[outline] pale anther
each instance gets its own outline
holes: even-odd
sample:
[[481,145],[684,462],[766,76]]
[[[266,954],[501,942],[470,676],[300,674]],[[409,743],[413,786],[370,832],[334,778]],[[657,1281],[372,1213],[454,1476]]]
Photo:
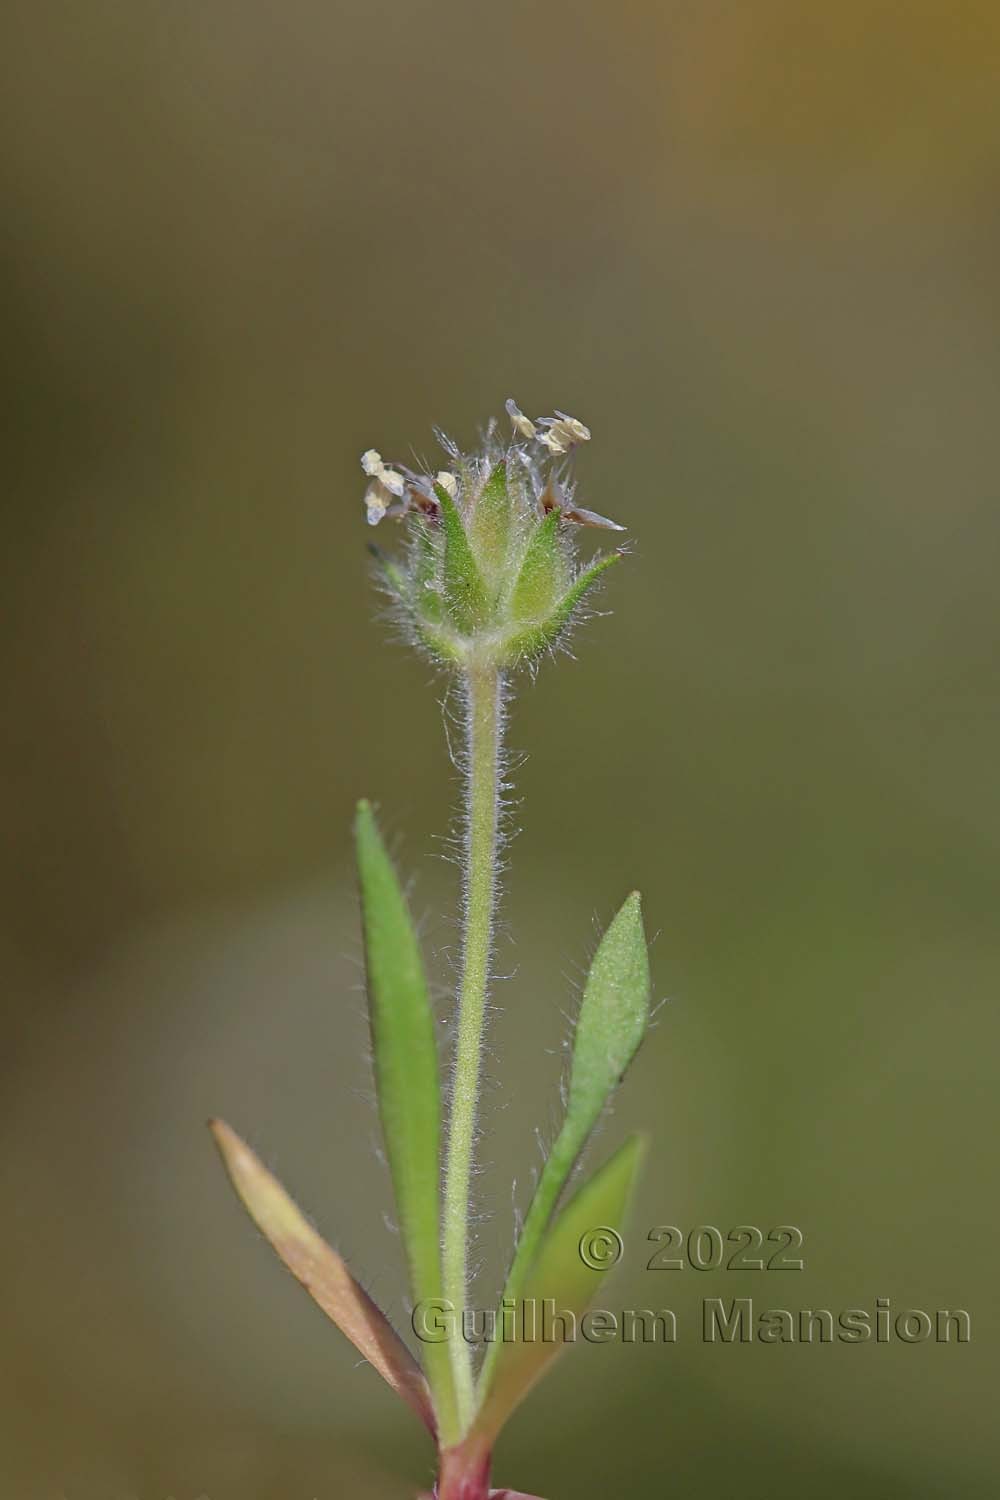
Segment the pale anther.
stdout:
[[396,497],[401,497],[405,489],[405,480],[401,474],[383,465],[379,472],[379,478],[387,490]]
[[387,512],[389,503],[392,497],[380,479],[375,479],[366,492],[364,499],[367,515],[368,524],[373,526],[378,524]]
[[535,424],[520,410],[513,398],[508,398],[505,404],[506,411],[515,430],[522,436],[529,439],[534,439],[537,431]]
[[591,430],[577,419],[570,416],[563,412],[557,411],[556,415],[560,420],[557,425],[576,442],[588,442],[591,438]]

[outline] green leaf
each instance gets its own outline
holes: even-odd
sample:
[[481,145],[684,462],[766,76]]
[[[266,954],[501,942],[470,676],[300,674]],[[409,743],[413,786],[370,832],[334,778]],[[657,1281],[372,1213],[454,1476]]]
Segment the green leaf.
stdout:
[[633,1136],[570,1200],[549,1231],[526,1279],[523,1296],[515,1305],[515,1331],[520,1335],[522,1313],[529,1329],[534,1320],[534,1338],[520,1336],[514,1341],[500,1343],[496,1366],[471,1430],[491,1445],[507,1419],[564,1346],[562,1340],[542,1339],[543,1304],[551,1298],[556,1313],[570,1314],[579,1321],[603,1283],[606,1271],[592,1269],[581,1252],[597,1229],[620,1231],[642,1152],[642,1139]]
[[476,556],[487,571],[493,573],[502,567],[508,551],[512,521],[512,505],[508,487],[507,465],[505,460],[500,460],[492,470],[475,502],[470,525],[472,543]]
[[233,1186],[257,1227],[313,1299],[395,1391],[410,1405],[431,1432],[435,1433],[435,1420],[428,1387],[416,1361],[375,1303],[353,1277],[341,1257],[313,1230],[289,1195],[240,1137],[222,1120],[212,1120],[209,1124]]
[[[419,946],[400,885],[379,833],[370,805],[364,800],[358,806],[355,827],[356,849],[360,883],[375,1076],[381,1119],[415,1302],[441,1297],[438,1193],[441,1127],[440,1089],[435,1028]],[[452,1387],[447,1350],[427,1344],[428,1373],[438,1401],[451,1415]]]
[[487,591],[471,547],[462,517],[451,496],[440,484],[435,484],[435,493],[440,503],[444,540],[443,579],[446,599],[454,622],[460,631],[467,633],[483,622],[487,607]]
[[566,1125],[574,1125],[584,1141],[633,1058],[645,1034],[650,1012],[650,974],[639,892],[631,893],[605,932],[591,964],[576,1025],[568,1096]]
[[[649,1019],[650,983],[647,946],[643,927],[640,895],[634,891],[626,900],[602,937],[590,968],[576,1024],[566,1111],[563,1123],[543,1168],[519,1239],[503,1295],[517,1302],[559,1197],[604,1108],[621,1081],[644,1036]],[[493,1344],[488,1351],[483,1372],[483,1383],[488,1383],[501,1346]]]

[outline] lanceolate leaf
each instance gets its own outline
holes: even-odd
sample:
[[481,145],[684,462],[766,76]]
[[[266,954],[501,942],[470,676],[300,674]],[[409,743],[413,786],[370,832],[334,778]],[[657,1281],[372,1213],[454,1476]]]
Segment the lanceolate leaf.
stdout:
[[[561,1192],[593,1129],[643,1039],[649,1016],[650,983],[648,957],[638,892],[630,894],[602,938],[588,974],[576,1027],[565,1119],[544,1166],[524,1224],[504,1291],[504,1297],[517,1301]],[[501,1349],[496,1343],[488,1350],[483,1377],[487,1384]]]
[[644,1036],[649,1017],[650,981],[647,946],[643,927],[639,892],[630,894],[602,937],[588,974],[575,1031],[566,1120],[585,1139],[634,1056]]
[[374,1302],[353,1277],[342,1259],[312,1228],[287,1193],[238,1135],[224,1122],[217,1119],[209,1123],[232,1183],[254,1222],[284,1263],[326,1314],[434,1434],[435,1421],[427,1385],[416,1361]]
[[599,1289],[607,1271],[592,1269],[583,1253],[596,1230],[618,1230],[622,1224],[643,1147],[639,1137],[632,1137],[572,1198],[553,1223],[528,1274],[514,1310],[516,1341],[499,1343],[499,1355],[472,1430],[491,1445],[507,1419],[563,1347],[563,1335],[546,1337],[545,1317],[558,1314],[567,1319],[567,1342],[571,1319],[580,1320]]
[[[355,828],[366,958],[367,982],[376,1084],[380,1114],[415,1302],[441,1297],[438,1194],[441,1118],[438,1058],[433,1019],[420,951],[403,893],[367,801],[358,805]],[[443,1426],[450,1427],[452,1395],[448,1350],[428,1343],[425,1355]]]

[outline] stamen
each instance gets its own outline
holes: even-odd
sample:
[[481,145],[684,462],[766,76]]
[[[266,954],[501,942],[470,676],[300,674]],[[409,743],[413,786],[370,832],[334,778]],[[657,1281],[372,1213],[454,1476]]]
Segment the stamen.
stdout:
[[405,481],[403,475],[383,465],[378,476],[385,488],[393,495],[401,498],[405,489]]
[[529,440],[536,438],[537,430],[535,424],[520,410],[513,398],[508,398],[505,404],[506,411],[516,432]]
[[385,486],[380,479],[375,479],[366,492],[364,498],[368,524],[374,526],[382,520],[388,509],[391,496]]
[[385,486],[389,493],[398,498],[403,496],[405,486],[405,481],[402,475],[385,465],[378,451],[374,449],[369,449],[361,456],[361,465],[364,473]]
[[591,430],[577,419],[557,410],[556,414],[565,433],[578,443],[586,442],[591,439]]

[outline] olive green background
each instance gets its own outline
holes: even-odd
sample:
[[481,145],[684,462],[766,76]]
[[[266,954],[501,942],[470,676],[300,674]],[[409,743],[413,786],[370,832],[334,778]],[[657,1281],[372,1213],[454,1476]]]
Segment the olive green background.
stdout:
[[[466,443],[510,393],[532,414],[562,406],[594,427],[579,464],[583,502],[627,522],[635,547],[567,658],[523,686],[510,717],[517,800],[506,892],[483,1152],[480,1297],[492,1297],[511,1229],[511,1179],[524,1187],[554,1120],[564,1021],[597,931],[632,885],[644,891],[658,997],[669,997],[593,1159],[641,1125],[652,1145],[622,1264],[601,1304],[674,1307],[677,1345],[575,1349],[513,1422],[498,1451],[497,1480],[550,1496],[983,1497],[996,1493],[996,1079],[998,948],[997,466],[1000,14],[991,2],[728,0],[482,6],[448,1],[16,0],[5,8],[2,173],[5,465],[2,789],[4,1039],[0,1091],[1,1493],[13,1500],[406,1500],[431,1471],[421,1433],[279,1268],[239,1212],[202,1124],[219,1112],[245,1133],[398,1317],[404,1286],[370,1096],[348,831],[355,798],[371,795],[409,875],[446,1012],[457,873],[441,856],[457,796],[431,670],[388,641],[367,576],[359,452],[432,455],[435,422]],[[701,1298],[741,1295],[765,1306],[968,1308],[970,1345],[705,1346],[698,1333]],[[651,1226],[801,1226],[804,1272],[646,1272]]]

